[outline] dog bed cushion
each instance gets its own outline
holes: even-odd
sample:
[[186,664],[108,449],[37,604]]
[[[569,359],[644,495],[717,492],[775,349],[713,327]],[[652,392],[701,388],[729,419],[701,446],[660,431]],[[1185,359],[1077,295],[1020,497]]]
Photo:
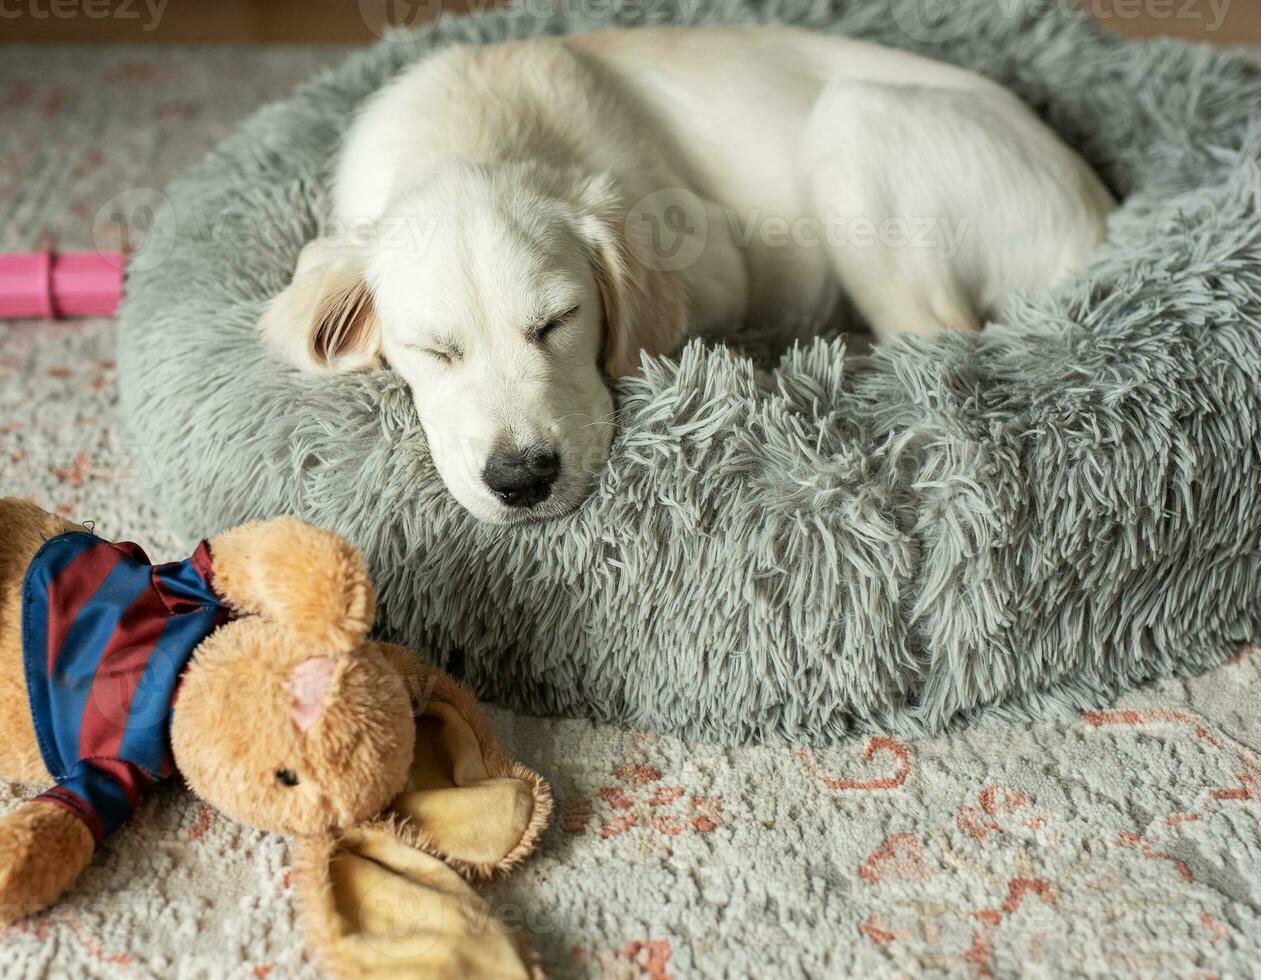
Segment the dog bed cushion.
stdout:
[[[853,0],[845,1],[662,0],[581,18],[567,4],[540,18],[537,4],[471,19],[444,19],[426,33],[386,40],[257,116],[171,189],[131,275],[119,334],[122,411],[153,499],[173,527],[194,538],[255,517],[290,512],[347,534],[365,550],[378,581],[381,633],[419,648],[492,700],[529,712],[578,715],[712,740],[772,738],[819,742],[869,728],[909,734],[938,730],[983,711],[1028,719],[1101,704],[1125,686],[1214,666],[1261,630],[1261,79],[1232,56],[1176,42],[1124,43],[1057,5]],[[390,371],[325,380],[300,376],[263,351],[253,330],[264,303],[287,283],[299,251],[326,215],[330,160],[354,107],[402,67],[442,45],[635,24],[784,21],[899,46],[974,68],[1011,87],[1090,160],[1124,201],[1103,248],[1077,283],[1014,298],[983,334],[900,340],[855,357],[840,337],[809,339],[762,363],[732,345],[692,341],[675,357],[646,360],[642,377],[619,382],[620,433],[596,494],[572,517],[522,529],[480,525],[451,499],[433,468],[406,386]]]

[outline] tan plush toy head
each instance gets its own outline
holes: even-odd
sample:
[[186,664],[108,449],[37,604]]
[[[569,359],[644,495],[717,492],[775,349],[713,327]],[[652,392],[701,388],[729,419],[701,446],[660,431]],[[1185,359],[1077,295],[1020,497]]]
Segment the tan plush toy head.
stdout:
[[148,787],[179,769],[193,791],[224,814],[263,829],[302,835],[349,828],[381,812],[406,784],[416,738],[412,686],[367,636],[373,620],[373,590],[361,555],[340,536],[289,517],[242,525],[201,545],[189,560],[153,566],[137,545],[110,542],[23,501],[0,498],[0,759],[0,778],[48,789],[0,819],[0,921],[12,921],[50,904],[76,879],[101,841],[127,819]]
[[320,650],[282,625],[258,619],[229,623],[203,642],[184,677],[172,719],[172,748],[177,767],[194,793],[233,819],[274,832],[302,834],[347,827],[381,811],[402,788],[412,756],[414,735],[410,701],[402,683],[374,649],[366,647],[344,651]]
[[185,673],[172,716],[171,743],[176,765],[195,794],[234,819],[270,831],[303,834],[347,827],[376,814],[402,789],[412,756],[415,730],[409,694],[399,675],[365,638],[372,621],[372,587],[360,555],[339,537],[291,518],[241,526],[211,542],[216,588],[235,609],[255,614],[223,625],[203,642]]

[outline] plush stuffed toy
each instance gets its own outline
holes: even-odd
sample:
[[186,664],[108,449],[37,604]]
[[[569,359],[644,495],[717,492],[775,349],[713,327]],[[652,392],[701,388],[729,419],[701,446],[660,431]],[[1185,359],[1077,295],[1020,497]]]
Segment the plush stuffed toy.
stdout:
[[[360,555],[340,537],[288,517],[244,525],[200,544],[189,560],[152,566],[137,545],[111,543],[23,501],[0,498],[0,778],[47,789],[0,820],[0,921],[12,921],[51,905],[76,880],[103,839],[121,825],[153,783],[179,772],[195,794],[228,816],[261,829],[298,836],[298,883],[308,932],[326,965],[365,976],[415,966],[434,976],[529,975],[528,954],[502,930],[463,935],[440,905],[481,901],[454,883],[509,868],[531,851],[551,809],[543,780],[505,756],[471,696],[408,650],[368,641],[375,595]],[[345,897],[366,889],[379,899],[344,908]],[[395,898],[385,919],[373,911],[385,894]],[[371,864],[367,882],[353,856]],[[427,938],[415,944],[414,924]]]
[[108,542],[20,500],[3,500],[0,511],[0,778],[51,787],[0,822],[0,908],[8,919],[49,905],[76,879],[103,838],[123,822],[152,783],[179,771],[196,794],[234,819],[271,831],[298,835],[351,826],[381,811],[403,786],[412,760],[415,731],[409,694],[390,661],[364,639],[373,619],[373,591],[360,557],[338,536],[287,518],[242,526],[200,546],[190,560],[153,567],[138,546]]

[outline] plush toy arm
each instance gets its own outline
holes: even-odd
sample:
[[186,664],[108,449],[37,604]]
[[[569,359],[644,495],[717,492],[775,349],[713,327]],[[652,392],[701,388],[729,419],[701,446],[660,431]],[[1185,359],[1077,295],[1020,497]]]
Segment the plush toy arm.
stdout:
[[95,849],[93,836],[85,824],[69,810],[57,804],[42,800],[32,800],[0,819],[0,922],[12,923],[42,910],[57,900],[75,881],[90,862]]
[[215,588],[228,603],[240,612],[257,614],[288,627],[327,650],[346,651],[357,645],[371,627],[374,615],[374,591],[361,554],[337,534],[307,524],[291,516],[245,524],[219,535],[210,542]]

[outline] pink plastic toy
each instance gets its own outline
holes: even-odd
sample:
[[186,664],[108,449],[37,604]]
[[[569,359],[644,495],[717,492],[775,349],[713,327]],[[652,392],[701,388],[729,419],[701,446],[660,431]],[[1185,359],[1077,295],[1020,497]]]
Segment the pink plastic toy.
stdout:
[[123,253],[104,253],[96,251],[61,252],[47,250],[43,252],[0,254],[0,318],[28,318],[41,317],[47,319],[112,315],[121,301],[124,270]]

